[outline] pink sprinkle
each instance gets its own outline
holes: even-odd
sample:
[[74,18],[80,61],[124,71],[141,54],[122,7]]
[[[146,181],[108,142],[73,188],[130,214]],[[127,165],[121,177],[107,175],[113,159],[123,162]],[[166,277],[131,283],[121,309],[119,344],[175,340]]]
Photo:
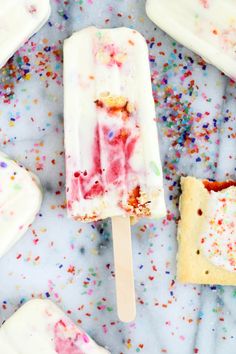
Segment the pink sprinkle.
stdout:
[[200,0],[200,2],[204,8],[209,8],[209,0]]
[[107,326],[105,325],[101,326],[103,327],[103,332],[106,334],[108,331]]
[[89,339],[87,335],[84,333],[83,335],[83,339],[85,343],[89,343]]
[[30,14],[35,14],[37,11],[37,9],[35,5],[30,5],[28,9],[28,10]]

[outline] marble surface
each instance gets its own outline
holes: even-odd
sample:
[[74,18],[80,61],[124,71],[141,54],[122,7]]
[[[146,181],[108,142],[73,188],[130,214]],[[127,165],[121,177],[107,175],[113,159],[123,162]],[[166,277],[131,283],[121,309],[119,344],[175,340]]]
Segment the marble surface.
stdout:
[[[40,32],[25,44],[0,72],[0,148],[25,165],[39,176],[44,187],[44,202],[40,213],[28,232],[16,246],[0,260],[0,321],[4,321],[24,302],[34,297],[49,298],[60,306],[100,344],[108,347],[113,354],[139,353],[150,354],[188,354],[192,353],[209,354],[234,354],[236,350],[236,290],[232,287],[181,285],[176,280],[176,224],[178,217],[179,180],[181,175],[190,174],[199,177],[222,179],[236,177],[236,84],[188,50],[179,45],[161,31],[145,16],[145,0],[72,0],[68,1],[52,0],[53,11],[49,21]],[[67,219],[65,207],[65,182],[63,132],[62,42],[73,32],[91,24],[103,27],[127,26],[139,30],[146,37],[150,51],[150,60],[160,140],[168,215],[164,220],[142,220],[132,229],[133,241],[135,283],[137,298],[137,319],[134,323],[126,324],[119,322],[116,314],[114,272],[110,220],[86,225]]]

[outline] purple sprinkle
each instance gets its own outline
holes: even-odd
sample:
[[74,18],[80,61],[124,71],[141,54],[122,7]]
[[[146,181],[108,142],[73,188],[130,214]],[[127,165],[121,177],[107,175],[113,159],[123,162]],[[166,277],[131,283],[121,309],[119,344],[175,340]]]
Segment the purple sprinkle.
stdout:
[[4,162],[0,162],[0,167],[3,168],[7,168],[7,164]]

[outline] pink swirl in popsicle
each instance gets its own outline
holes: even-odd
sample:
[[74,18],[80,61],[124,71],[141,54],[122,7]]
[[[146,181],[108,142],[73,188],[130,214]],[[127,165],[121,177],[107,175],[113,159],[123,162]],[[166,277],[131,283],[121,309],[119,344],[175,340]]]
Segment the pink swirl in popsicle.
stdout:
[[54,333],[55,351],[59,354],[84,354],[84,352],[81,348],[81,344],[88,344],[90,340],[88,336],[83,332],[78,330],[78,329],[75,325],[70,322],[71,323],[66,323],[65,320],[60,320],[55,324]]
[[[96,197],[104,195],[107,191],[107,186],[111,185],[119,190],[120,201],[124,195],[124,188],[128,190],[128,186],[123,186],[127,177],[135,173],[130,162],[139,139],[140,135],[138,124],[136,123],[131,128],[124,123],[130,119],[136,122],[135,114],[135,110],[132,104],[124,97],[109,96],[109,97],[102,97],[94,102],[98,110],[105,110],[108,115],[111,119],[119,119],[123,120],[123,124],[118,128],[113,129],[110,125],[103,124],[102,126],[96,125],[93,153],[93,168],[89,171],[75,171],[72,183],[72,199],[79,201],[78,196],[81,195],[85,199],[92,199]],[[147,216],[151,214],[148,208],[148,202],[144,203],[138,202],[142,192],[139,183],[130,190],[129,189],[127,203],[123,204],[119,202],[119,206],[127,211],[137,210]],[[103,168],[101,162],[101,151],[100,140],[107,149],[107,158],[106,169]]]

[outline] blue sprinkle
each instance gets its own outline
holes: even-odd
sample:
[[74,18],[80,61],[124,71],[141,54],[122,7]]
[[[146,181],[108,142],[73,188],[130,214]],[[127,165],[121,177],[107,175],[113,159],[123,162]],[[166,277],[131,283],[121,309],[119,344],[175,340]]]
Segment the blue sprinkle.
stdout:
[[200,319],[203,317],[204,313],[201,311],[199,311],[198,316],[199,320]]
[[8,165],[4,162],[0,162],[0,167],[2,168],[6,168],[7,166]]
[[114,135],[114,132],[112,131],[110,132],[109,132],[108,136],[110,140]]

